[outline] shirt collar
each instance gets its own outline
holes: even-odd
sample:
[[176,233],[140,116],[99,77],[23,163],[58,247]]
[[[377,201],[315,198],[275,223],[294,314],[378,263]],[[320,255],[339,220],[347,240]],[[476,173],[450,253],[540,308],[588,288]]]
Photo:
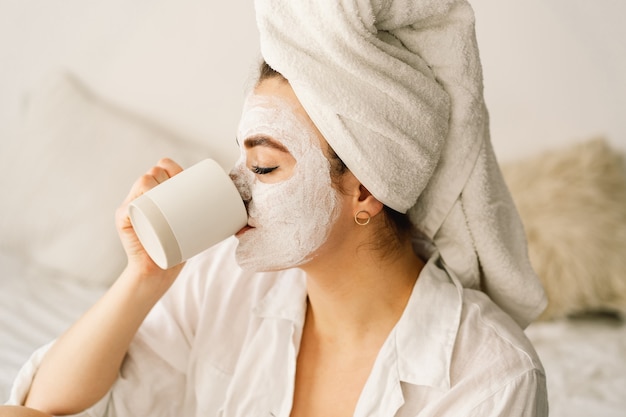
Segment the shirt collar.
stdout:
[[281,272],[265,273],[260,274],[259,279],[270,279],[274,281],[265,295],[260,300],[253,309],[253,313],[262,318],[281,319],[292,321],[299,327],[303,326],[306,313],[306,300],[307,296],[306,279],[305,273],[299,269],[290,269]]
[[438,255],[434,254],[427,263],[420,274],[403,314],[383,346],[361,395],[354,416],[393,415],[405,402],[402,386],[403,383],[426,386],[441,390],[450,389],[450,377],[451,359],[459,325],[462,305],[462,289],[455,278],[448,274]]
[[420,274],[408,303],[388,342],[394,345],[391,351],[397,355],[398,376],[401,381],[413,384],[430,386],[441,389],[448,389],[450,385],[450,373],[451,359],[460,321],[462,304],[462,287],[447,271],[439,256],[435,254],[429,260]]

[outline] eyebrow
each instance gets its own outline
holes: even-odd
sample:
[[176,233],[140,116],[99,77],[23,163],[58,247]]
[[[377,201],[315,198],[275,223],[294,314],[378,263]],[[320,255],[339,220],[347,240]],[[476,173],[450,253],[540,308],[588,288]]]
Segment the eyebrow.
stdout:
[[249,138],[245,139],[244,144],[245,148],[252,148],[258,146],[263,146],[275,149],[284,152],[289,153],[289,150],[281,144],[269,137],[265,136],[256,136]]

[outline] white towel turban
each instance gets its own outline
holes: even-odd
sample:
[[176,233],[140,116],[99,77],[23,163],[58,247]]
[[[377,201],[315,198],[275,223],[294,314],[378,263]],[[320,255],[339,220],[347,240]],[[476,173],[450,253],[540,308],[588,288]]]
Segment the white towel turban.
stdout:
[[377,199],[399,212],[409,213],[412,223],[434,243],[449,271],[457,276],[464,286],[483,290],[524,328],[542,311],[546,302],[542,287],[529,263],[523,227],[501,175],[490,144],[487,113],[483,98],[482,71],[475,38],[473,10],[465,0],[256,0],[256,10],[263,57],[271,67],[285,76],[308,114],[334,150],[352,172]]

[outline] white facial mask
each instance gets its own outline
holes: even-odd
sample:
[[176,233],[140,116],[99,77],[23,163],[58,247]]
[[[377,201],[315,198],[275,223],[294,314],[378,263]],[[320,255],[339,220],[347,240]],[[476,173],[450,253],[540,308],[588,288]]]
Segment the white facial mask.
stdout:
[[[331,185],[330,166],[314,130],[295,110],[287,100],[276,97],[251,94],[246,101],[238,132],[238,136],[242,151],[241,156],[231,174],[244,200],[249,200],[248,208],[249,224],[254,227],[238,237],[239,243],[236,253],[237,262],[242,268],[258,271],[280,270],[301,265],[311,259],[315,252],[325,241],[332,225],[338,216],[339,194]],[[268,136],[279,142],[288,149],[296,162],[292,176],[278,183],[262,183],[246,166],[244,139],[259,135]]]

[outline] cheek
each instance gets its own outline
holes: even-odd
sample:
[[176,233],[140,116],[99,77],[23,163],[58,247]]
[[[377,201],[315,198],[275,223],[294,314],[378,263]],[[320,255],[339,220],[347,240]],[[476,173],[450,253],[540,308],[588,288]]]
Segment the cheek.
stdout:
[[337,205],[337,198],[336,191],[331,184],[328,162],[320,151],[316,150],[303,156],[299,161],[293,174],[289,179],[273,184],[269,184],[257,181],[251,186],[251,193],[250,216],[256,217],[266,225],[270,224],[275,225],[280,224],[308,229],[313,228],[318,229],[328,225],[328,216],[335,212]]
[[293,213],[298,211],[302,202],[302,197],[297,176],[278,183],[272,184],[259,181],[254,181],[249,187],[251,199],[249,207],[249,212],[250,216],[262,220],[265,226],[279,222],[283,219],[289,219]]

